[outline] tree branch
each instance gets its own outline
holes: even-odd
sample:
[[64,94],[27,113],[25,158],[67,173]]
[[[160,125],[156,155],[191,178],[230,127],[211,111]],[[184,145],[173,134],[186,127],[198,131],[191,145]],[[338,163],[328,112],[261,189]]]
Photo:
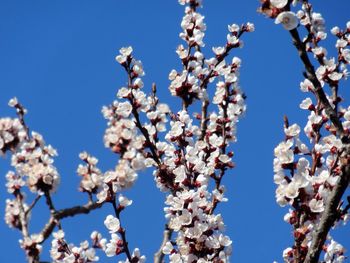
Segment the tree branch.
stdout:
[[94,210],[99,208],[103,206],[104,203],[100,203],[94,202],[93,203],[89,203],[85,205],[81,206],[76,206],[69,208],[59,210],[53,214],[51,216],[48,222],[44,227],[40,233],[43,237],[42,241],[39,243],[43,243],[51,234],[56,225],[57,225],[58,221],[67,217],[71,217],[75,216],[79,214],[87,214]]
[[118,219],[120,223],[120,228],[119,232],[122,238],[123,244],[123,251],[126,255],[129,261],[129,262],[133,262],[131,253],[130,252],[126,236],[126,232],[124,228],[121,225],[121,220],[120,215],[121,209],[118,209],[116,203],[115,196],[112,202],[112,203],[112,204],[115,214]]
[[35,206],[40,199],[41,197],[41,195],[37,195],[35,199],[33,201],[29,207],[25,212],[26,218],[30,212]]
[[166,223],[165,228],[165,229],[163,233],[163,240],[159,249],[154,255],[154,263],[160,263],[164,262],[163,260],[165,255],[164,254],[162,251],[163,247],[165,246],[167,242],[171,240],[171,235],[172,237],[173,230],[169,229],[168,225]]
[[319,224],[313,236],[312,242],[305,259],[303,263],[317,263],[328,234],[331,229],[338,218],[338,209],[341,199],[349,184],[350,174],[350,163],[349,159],[350,153],[349,136],[344,130],[336,110],[332,107],[328,100],[320,82],[317,77],[313,66],[309,58],[305,48],[305,44],[301,40],[297,28],[290,31],[293,41],[293,42],[297,49],[300,58],[305,66],[306,76],[313,84],[315,88],[314,93],[318,100],[321,102],[325,109],[327,115],[334,126],[338,135],[343,143],[344,149],[341,159],[342,163],[342,172],[339,177],[341,178],[333,189],[326,203],[325,210],[322,214]]

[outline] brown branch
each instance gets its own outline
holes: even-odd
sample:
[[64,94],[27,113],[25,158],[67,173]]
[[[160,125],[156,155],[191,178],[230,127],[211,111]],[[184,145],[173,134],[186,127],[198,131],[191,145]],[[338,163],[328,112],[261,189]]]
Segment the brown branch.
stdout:
[[121,209],[118,209],[116,203],[115,196],[112,202],[113,207],[115,214],[118,219],[120,223],[120,228],[119,232],[122,238],[123,244],[123,251],[126,255],[129,261],[130,262],[134,262],[132,259],[132,257],[129,249],[127,240],[126,236],[126,232],[124,228],[121,225],[121,220],[120,215]]
[[156,147],[155,146],[152,142],[149,135],[147,130],[143,127],[141,122],[140,119],[139,114],[135,108],[133,106],[132,112],[135,118],[135,124],[145,138],[147,147],[148,147],[151,152],[153,160],[157,163],[158,167],[159,166],[161,165],[161,161],[159,156],[158,156]]
[[37,195],[35,199],[33,201],[29,207],[25,212],[26,218],[30,212],[35,206],[40,199],[41,197],[41,195]]
[[[56,210],[52,200],[51,195],[49,191],[45,191],[44,194],[46,199],[46,203],[50,211],[50,213],[53,217],[57,211]],[[59,219],[56,219],[56,224],[60,230],[61,229],[62,229],[61,223],[60,223]]]
[[56,211],[55,207],[54,207],[52,199],[50,194],[49,191],[45,191],[44,193],[46,200],[46,202],[51,214],[54,214]]
[[43,243],[51,234],[55,227],[58,223],[58,221],[67,217],[71,217],[75,216],[79,214],[87,214],[96,209],[100,208],[105,203],[99,203],[95,202],[93,203],[89,203],[85,205],[81,206],[76,206],[69,208],[59,210],[53,214],[51,216],[48,222],[44,227],[40,233],[41,234],[43,238],[41,242],[39,243]]
[[162,251],[163,247],[165,246],[167,242],[171,240],[171,238],[173,231],[171,228],[170,230],[167,224],[165,225],[165,229],[163,233],[163,240],[159,249],[154,255],[154,263],[163,263],[164,261],[164,256],[165,256],[163,252]]
[[338,217],[338,209],[341,199],[349,184],[350,174],[350,164],[349,160],[350,152],[349,138],[347,133],[345,133],[343,127],[336,110],[330,104],[320,82],[317,77],[313,66],[307,54],[305,45],[301,40],[297,28],[290,31],[293,41],[298,51],[299,56],[303,63],[306,71],[305,74],[308,79],[312,82],[315,88],[314,93],[318,100],[322,103],[329,118],[335,128],[337,133],[344,145],[344,152],[341,157],[342,163],[342,172],[339,181],[333,189],[329,197],[325,207],[325,210],[322,214],[319,224],[314,233],[311,245],[305,258],[304,263],[317,263],[328,234],[331,228],[332,228]]

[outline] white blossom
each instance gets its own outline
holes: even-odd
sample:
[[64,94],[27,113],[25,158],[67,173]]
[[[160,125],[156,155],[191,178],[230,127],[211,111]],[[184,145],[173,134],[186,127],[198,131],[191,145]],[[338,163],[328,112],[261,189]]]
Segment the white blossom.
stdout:
[[284,11],[277,16],[275,22],[276,24],[280,24],[281,23],[286,30],[290,30],[294,29],[298,26],[299,22],[297,17],[294,12],[288,11]]
[[111,215],[108,215],[105,220],[104,223],[108,230],[109,228],[110,232],[110,233],[114,233],[118,231],[120,228],[120,224],[119,219]]
[[287,5],[288,1],[289,0],[270,0],[270,2],[274,7],[279,8],[283,8]]

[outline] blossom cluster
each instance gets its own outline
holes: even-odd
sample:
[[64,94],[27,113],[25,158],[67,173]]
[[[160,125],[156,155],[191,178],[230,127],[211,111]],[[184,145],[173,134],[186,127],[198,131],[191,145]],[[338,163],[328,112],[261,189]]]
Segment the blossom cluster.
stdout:
[[7,150],[12,152],[11,166],[13,166],[16,172],[16,176],[13,172],[9,173],[7,177],[8,182],[7,185],[9,193],[14,193],[17,185],[23,186],[22,180],[26,178],[26,184],[32,192],[37,192],[40,194],[47,192],[54,192],[59,184],[59,174],[53,164],[53,157],[57,156],[56,150],[50,145],[46,145],[42,135],[33,131],[30,134],[24,122],[24,116],[27,111],[18,101],[16,97],[9,101],[9,106],[15,108],[17,112],[18,118],[15,119],[5,118],[0,119],[0,150],[2,154],[5,154]]
[[[225,188],[221,182],[226,170],[234,167],[232,160],[233,152],[226,150],[230,143],[236,141],[236,124],[246,108],[244,101],[245,97],[239,87],[238,80],[241,60],[235,56],[229,63],[225,60],[231,49],[241,47],[243,42],[239,39],[243,33],[254,31],[254,25],[250,23],[240,26],[234,24],[228,26],[229,32],[225,46],[212,48],[215,56],[207,60],[201,50],[204,45],[203,39],[206,27],[203,16],[197,12],[197,8],[202,4],[196,1],[178,1],[182,4],[190,4],[185,9],[185,15],[181,24],[183,31],[180,35],[187,45],[179,45],[176,51],[183,65],[183,69],[180,73],[174,69],[169,73],[170,84],[169,89],[172,95],[180,97],[183,103],[183,109],[171,115],[170,127],[168,132],[165,136],[166,141],[157,143],[156,147],[161,157],[161,164],[154,174],[158,186],[161,190],[169,192],[166,201],[165,211],[169,229],[173,230],[177,235],[174,241],[168,241],[161,252],[169,256],[170,262],[227,262],[232,250],[231,246],[232,242],[228,236],[224,235],[224,223],[221,215],[213,213],[217,204],[228,200],[224,196]],[[195,119],[191,118],[188,107],[198,99],[201,103],[202,114],[194,113]],[[214,96],[210,100],[210,94],[207,90],[209,84],[217,80]],[[211,101],[217,110],[208,114],[208,107]],[[213,190],[210,182],[215,182]]]
[[98,159],[92,156],[86,152],[82,152],[79,156],[82,161],[84,161],[85,165],[80,164],[78,167],[77,172],[82,177],[80,186],[80,190],[87,193],[94,194],[98,191],[101,186],[103,178],[103,174],[100,169],[96,166],[98,162]]
[[[295,44],[300,52],[310,53],[319,66],[313,71],[306,63],[307,70],[305,78],[300,84],[301,91],[315,96],[315,100],[308,96],[300,104],[301,109],[308,111],[308,120],[304,128],[304,133],[309,142],[304,140],[299,124],[290,125],[286,117],[284,131],[286,139],[276,147],[274,153],[274,180],[277,185],[276,194],[277,203],[282,206],[290,205],[292,209],[284,216],[285,221],[292,225],[294,230],[294,245],[284,251],[283,256],[285,262],[303,262],[307,255],[313,240],[318,225],[335,188],[340,180],[343,172],[343,160],[346,146],[343,139],[349,134],[349,108],[344,108],[339,104],[343,101],[338,92],[339,82],[348,76],[348,60],[350,32],[350,21],[343,30],[335,26],[330,32],[338,38],[335,45],[338,52],[337,58],[328,57],[327,50],[319,44],[327,37],[325,21],[321,14],[314,12],[311,4],[307,1],[302,1],[301,8],[295,12],[291,11],[291,2],[286,0],[272,0],[263,2],[261,11],[270,17],[275,19],[275,23],[282,23],[283,27],[291,32]],[[329,235],[323,248],[325,262],[344,262],[344,248]],[[345,209],[341,207],[342,202],[336,212],[338,216],[335,223],[348,221],[349,215]],[[298,26],[303,27],[307,34],[303,39],[299,39],[299,32],[295,30]],[[323,89],[327,84],[332,92],[329,94]],[[299,1],[293,1],[293,6],[298,7]],[[309,60],[304,58],[304,62]]]
[[[24,202],[23,197],[20,193],[20,189],[25,185],[25,181],[18,175],[13,171],[9,171],[6,176],[7,181],[6,186],[9,193],[14,195],[15,199],[6,199],[5,214],[5,221],[8,226],[12,228],[22,229],[22,225],[21,216],[23,216],[23,210],[24,212],[28,211],[28,205]],[[27,218],[31,215],[27,213]]]
[[41,253],[42,249],[42,245],[40,245],[40,243],[42,240],[42,239],[41,235],[32,234],[34,235],[24,237],[24,238],[19,240],[20,245],[21,247],[25,252],[28,258],[28,259],[35,258]]
[[[104,116],[108,121],[108,126],[106,130],[104,138],[105,146],[109,148],[120,157],[114,170],[107,171],[104,176],[102,189],[97,196],[100,202],[107,200],[117,192],[132,187],[137,177],[137,172],[148,167],[154,166],[159,158],[153,147],[151,152],[148,148],[155,145],[159,133],[166,130],[165,125],[167,121],[166,115],[169,113],[169,107],[165,104],[158,104],[158,99],[155,95],[151,96],[147,96],[142,90],[143,84],[141,77],[144,73],[141,61],[134,59],[132,55],[132,47],[127,47],[122,49],[116,59],[125,69],[128,74],[128,86],[120,88],[117,94],[118,100],[115,100],[112,105],[103,107],[102,111]],[[140,118],[140,113],[145,114],[149,122],[142,125]]]
[[34,259],[39,255],[42,249],[41,244],[43,237],[37,234],[29,235],[28,230],[28,224],[32,207],[27,204],[25,190],[22,188],[26,187],[39,198],[44,194],[48,196],[57,190],[60,179],[57,169],[53,164],[53,159],[57,154],[56,150],[50,145],[46,145],[42,136],[38,133],[34,131],[30,132],[24,121],[24,116],[27,112],[25,108],[18,102],[17,98],[14,98],[9,101],[9,106],[15,108],[17,113],[18,117],[13,119],[9,118],[0,118],[0,148],[1,154],[6,154],[9,150],[12,154],[11,159],[11,165],[15,171],[9,171],[6,176],[7,181],[6,185],[8,193],[12,195],[13,199],[6,199],[5,216],[5,221],[10,227],[19,229],[23,235],[23,240],[20,241],[20,245],[25,251],[28,257]]
[[[254,25],[250,23],[240,26],[233,24],[228,26],[229,32],[225,46],[212,48],[215,56],[207,60],[201,50],[204,45],[203,39],[206,28],[203,16],[196,11],[201,1],[178,1],[183,5],[187,5],[181,25],[183,31],[180,35],[187,45],[179,45],[176,51],[183,65],[183,70],[179,72],[174,69],[169,74],[170,84],[169,89],[171,94],[180,98],[183,104],[183,109],[173,114],[167,105],[159,103],[154,85],[151,96],[147,96],[142,90],[144,84],[140,78],[144,73],[140,61],[134,59],[132,47],[122,48],[116,60],[125,70],[128,76],[128,85],[117,92],[118,99],[112,105],[103,108],[103,113],[109,124],[104,137],[105,145],[120,156],[116,171],[105,173],[103,190],[97,194],[100,201],[108,200],[117,192],[131,186],[137,177],[137,171],[149,167],[154,167],[154,178],[159,189],[168,193],[165,210],[169,228],[177,234],[174,241],[169,241],[162,250],[163,254],[168,254],[171,262],[226,262],[231,254],[231,239],[224,234],[224,224],[221,214],[214,214],[215,206],[228,199],[224,196],[225,188],[221,183],[226,170],[234,167],[232,160],[233,152],[227,150],[229,144],[236,141],[236,124],[246,109],[243,93],[240,89],[238,82],[241,60],[235,56],[229,62],[225,59],[233,48],[242,47],[241,34],[254,31]],[[117,218],[110,216],[105,221],[106,225],[112,232],[111,239],[107,246],[107,253],[118,254],[123,248],[123,241],[115,232],[119,227]],[[208,113],[209,104],[212,102],[206,88],[217,79],[212,101],[215,111]],[[194,113],[195,119],[190,116],[189,106],[197,101],[201,102],[202,114]],[[170,117],[170,126],[166,134],[160,134],[166,130],[166,124]],[[211,180],[216,187],[211,189]],[[123,165],[118,172],[118,166]]]
[[54,238],[52,241],[50,253],[52,259],[54,263],[82,263],[95,262],[99,260],[99,258],[96,254],[95,248],[91,247],[90,246],[87,240],[81,243],[79,247],[75,246],[72,244],[67,244],[65,238],[65,234],[63,230],[59,230],[59,231],[52,234]]
[[41,135],[33,131],[30,138],[22,143],[18,148],[15,154],[12,155],[11,165],[15,168],[16,172],[23,178],[27,178],[27,185],[32,192],[37,192],[40,194],[47,192],[54,192],[57,188],[60,178],[57,170],[53,164],[53,157],[57,156],[56,150],[50,145],[45,145],[45,141]]
[[[21,224],[20,216],[21,210],[21,203],[16,200],[18,199],[6,199],[5,214],[5,221],[8,226],[12,228],[16,228],[21,229],[22,225]],[[26,205],[25,204],[24,209],[26,209],[29,207]]]
[[18,144],[23,141],[26,137],[26,132],[22,124],[21,124],[19,119],[4,118],[0,118],[0,154],[4,154],[7,150],[15,150]]
[[[8,192],[17,196],[20,190],[23,186],[27,186],[31,191],[40,195],[46,192],[54,192],[59,184],[59,175],[56,169],[53,165],[53,157],[57,155],[56,150],[50,145],[45,145],[45,141],[41,135],[35,132],[28,133],[28,130],[22,121],[23,115],[21,115],[16,119],[12,119],[6,118],[0,119],[1,127],[0,132],[4,137],[3,153],[6,153],[6,150],[11,150],[12,152],[11,164],[15,171],[9,171],[6,176],[7,180],[7,184],[6,184]],[[16,98],[10,100],[10,106],[17,107],[19,104]],[[15,207],[15,201],[7,203]],[[10,210],[6,211],[11,214]]]
[[[167,197],[166,204],[169,205],[166,209],[166,217],[169,221],[169,227],[178,233],[174,244],[169,241],[163,248],[163,253],[168,254],[171,262],[226,262],[231,254],[232,250],[231,246],[232,242],[229,237],[223,234],[224,230],[224,224],[222,216],[213,214],[214,202],[220,202],[225,200],[222,187],[218,190],[214,190],[212,195],[208,191],[207,186],[202,186],[197,189],[185,190],[176,192],[176,196],[170,195]],[[210,200],[217,200],[213,202]]]
[[[296,123],[285,128],[286,139],[275,148],[274,171],[275,172],[274,181],[278,186],[276,190],[276,198],[278,203],[282,206],[290,205],[292,207],[283,219],[294,227],[294,234],[296,245],[292,248],[285,249],[284,258],[286,262],[295,262],[296,258],[303,259],[306,255],[308,248],[312,239],[313,232],[318,224],[331,192],[339,179],[340,171],[339,155],[341,150],[342,142],[333,135],[325,136],[315,141],[311,149],[302,142],[300,138],[301,129]],[[318,130],[317,124],[312,125],[309,120],[309,125]],[[348,215],[338,219],[347,221]],[[330,238],[331,242],[335,241]]]
[[[98,233],[94,233],[94,239],[100,244],[102,244],[102,247],[105,251],[107,256],[110,257],[121,254],[121,253],[125,252],[125,230],[121,226],[120,220],[112,215],[108,215],[105,220],[104,223],[106,227],[109,231],[111,235],[111,239],[108,243],[99,236]],[[138,262],[142,263],[146,261],[146,257],[140,254],[140,250],[137,248],[135,248],[132,255],[129,255],[131,259],[131,262]],[[119,197],[120,206],[125,207],[131,205],[132,201],[122,196]],[[129,257],[124,261],[118,261],[125,263],[130,263]]]
[[[3,139],[2,150],[4,154],[8,150],[12,151],[11,165],[14,167],[15,171],[9,171],[6,176],[7,180],[6,186],[9,193],[14,195],[15,199],[6,199],[5,220],[10,227],[20,229],[24,236],[20,243],[22,248],[25,250],[29,260],[35,260],[41,252],[42,248],[41,244],[44,240],[42,233],[29,236],[27,226],[29,219],[31,210],[36,202],[30,206],[25,203],[25,195],[21,188],[26,186],[39,197],[45,194],[50,207],[51,213],[55,213],[50,194],[56,190],[59,182],[59,175],[56,169],[53,165],[53,157],[57,155],[56,150],[49,145],[46,145],[42,136],[35,132],[29,133],[29,129],[24,122],[24,115],[26,112],[15,98],[10,100],[9,105],[16,108],[19,115],[17,119],[12,119],[8,118],[0,119],[1,127],[0,133]],[[66,243],[64,236],[65,234],[62,229],[53,234],[53,238],[50,254],[53,262],[62,263],[73,263],[94,262],[99,260],[95,253],[94,247],[90,247],[87,241],[82,242],[79,247]],[[100,198],[103,191],[103,183],[109,179],[110,172],[102,173],[97,166],[98,160],[86,152],[82,152],[79,157],[86,165],[79,165],[77,172],[82,178],[80,186],[81,191],[89,193],[90,197],[90,201],[92,201],[92,194],[100,194],[96,196]],[[119,205],[119,212],[133,202],[121,195],[118,197]],[[108,256],[112,255],[108,247],[109,245],[104,238],[98,247],[95,239],[94,244],[95,248],[99,248],[105,251]],[[122,174],[128,170],[119,164],[120,174],[118,170],[114,174],[119,176],[119,181],[125,185],[125,181],[123,181]],[[115,198],[116,189],[111,195],[111,199]],[[98,199],[102,202],[113,200]],[[136,249],[134,255],[139,254]]]

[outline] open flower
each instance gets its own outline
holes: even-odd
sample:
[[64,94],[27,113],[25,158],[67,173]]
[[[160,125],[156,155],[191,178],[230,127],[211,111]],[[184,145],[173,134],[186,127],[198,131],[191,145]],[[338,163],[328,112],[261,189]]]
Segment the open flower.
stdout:
[[290,30],[294,29],[298,26],[299,22],[297,17],[295,13],[290,11],[286,11],[279,14],[276,18],[275,22],[276,24],[280,24],[281,23],[286,30]]
[[280,9],[285,7],[287,5],[288,1],[289,0],[270,0],[271,5],[273,5],[275,7]]
[[113,233],[117,232],[120,228],[120,223],[119,219],[111,215],[108,215],[105,220],[104,222],[105,226],[109,229],[111,233]]
[[120,194],[118,198],[119,204],[124,207],[130,206],[131,205],[133,201],[128,199],[128,198],[124,196],[121,194]]
[[324,211],[324,204],[323,200],[320,200],[312,199],[309,203],[310,208],[312,212],[316,213],[320,213]]

